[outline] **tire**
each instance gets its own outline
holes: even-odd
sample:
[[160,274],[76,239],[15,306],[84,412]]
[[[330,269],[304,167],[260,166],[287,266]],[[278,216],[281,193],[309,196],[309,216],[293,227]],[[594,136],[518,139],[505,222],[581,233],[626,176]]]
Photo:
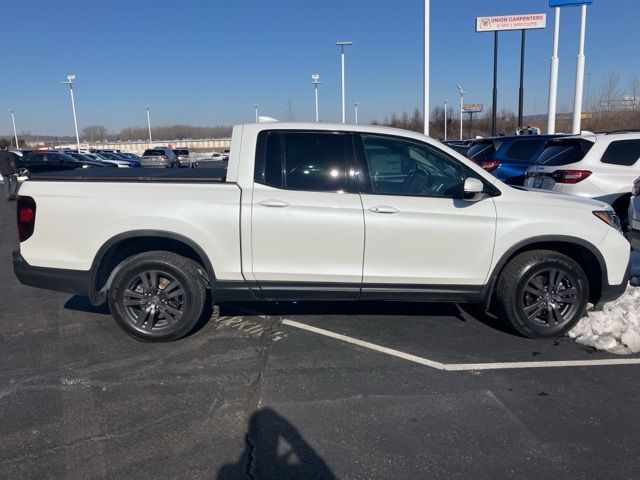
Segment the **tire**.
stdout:
[[206,298],[206,287],[200,271],[201,267],[194,261],[171,252],[153,251],[135,255],[126,259],[118,266],[108,294],[108,300],[111,313],[117,323],[126,333],[140,341],[157,342],[166,342],[176,340],[188,334],[198,322],[204,309]]
[[582,268],[571,258],[558,252],[546,250],[536,250],[519,254],[508,263],[501,273],[496,286],[496,299],[500,318],[507,321],[522,335],[531,338],[551,338],[561,336],[569,330],[584,316],[589,296],[588,280]]

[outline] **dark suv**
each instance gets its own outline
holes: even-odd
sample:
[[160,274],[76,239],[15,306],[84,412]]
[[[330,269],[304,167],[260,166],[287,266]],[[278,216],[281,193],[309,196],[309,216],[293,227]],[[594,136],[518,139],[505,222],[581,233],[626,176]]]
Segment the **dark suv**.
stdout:
[[504,182],[511,185],[523,185],[527,169],[537,158],[542,151],[545,144],[548,140],[559,137],[556,135],[524,135],[520,136],[507,136],[474,140],[466,155],[485,169]]

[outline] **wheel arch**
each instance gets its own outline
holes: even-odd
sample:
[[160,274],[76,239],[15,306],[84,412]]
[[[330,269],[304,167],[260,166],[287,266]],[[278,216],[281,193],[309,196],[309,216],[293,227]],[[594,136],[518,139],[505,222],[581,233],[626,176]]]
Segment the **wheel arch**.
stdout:
[[211,261],[201,247],[191,239],[177,233],[159,230],[137,230],[122,233],[113,237],[103,244],[95,255],[91,269],[91,284],[90,299],[92,304],[102,304],[106,298],[106,294],[114,275],[117,271],[117,266],[125,259],[136,254],[156,250],[169,251],[192,259],[203,267],[207,282],[212,285],[216,280],[215,273]]
[[608,284],[608,274],[605,260],[599,250],[591,243],[581,238],[562,235],[543,235],[529,238],[514,245],[505,252],[498,261],[490,275],[489,280],[481,293],[481,300],[488,309],[492,299],[496,283],[505,266],[516,256],[527,251],[538,250],[552,250],[566,255],[576,261],[583,269],[589,281],[589,302],[595,305],[599,302],[603,287]]

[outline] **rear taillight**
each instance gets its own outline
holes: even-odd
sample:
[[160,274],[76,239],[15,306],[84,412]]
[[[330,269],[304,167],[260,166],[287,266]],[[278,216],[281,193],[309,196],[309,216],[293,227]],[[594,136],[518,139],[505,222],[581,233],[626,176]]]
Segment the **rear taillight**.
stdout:
[[579,182],[585,179],[590,176],[592,172],[587,170],[555,170],[551,176],[555,182],[559,183],[574,184]]
[[19,196],[17,203],[17,224],[20,242],[24,242],[31,237],[34,231],[36,214],[36,205],[35,201],[32,197],[24,196]]
[[480,166],[485,170],[489,172],[490,172],[496,169],[500,166],[500,162],[495,160],[485,160],[480,163]]

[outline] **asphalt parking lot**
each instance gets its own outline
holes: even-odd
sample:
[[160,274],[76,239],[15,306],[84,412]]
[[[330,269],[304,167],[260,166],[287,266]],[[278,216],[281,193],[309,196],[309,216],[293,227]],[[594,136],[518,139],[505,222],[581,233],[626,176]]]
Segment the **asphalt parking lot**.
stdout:
[[330,304],[221,305],[207,324],[187,338],[170,344],[144,344],[131,339],[118,329],[105,308],[93,307],[83,298],[21,286],[13,276],[9,254],[16,244],[14,221],[15,204],[1,202],[0,217],[0,478],[195,478],[218,479],[267,478],[405,479],[428,478],[635,478],[640,464],[639,385],[640,357],[624,357],[628,364],[601,365],[622,358],[577,345],[565,338],[554,341],[532,341],[502,330],[494,321],[453,305],[388,303]]

